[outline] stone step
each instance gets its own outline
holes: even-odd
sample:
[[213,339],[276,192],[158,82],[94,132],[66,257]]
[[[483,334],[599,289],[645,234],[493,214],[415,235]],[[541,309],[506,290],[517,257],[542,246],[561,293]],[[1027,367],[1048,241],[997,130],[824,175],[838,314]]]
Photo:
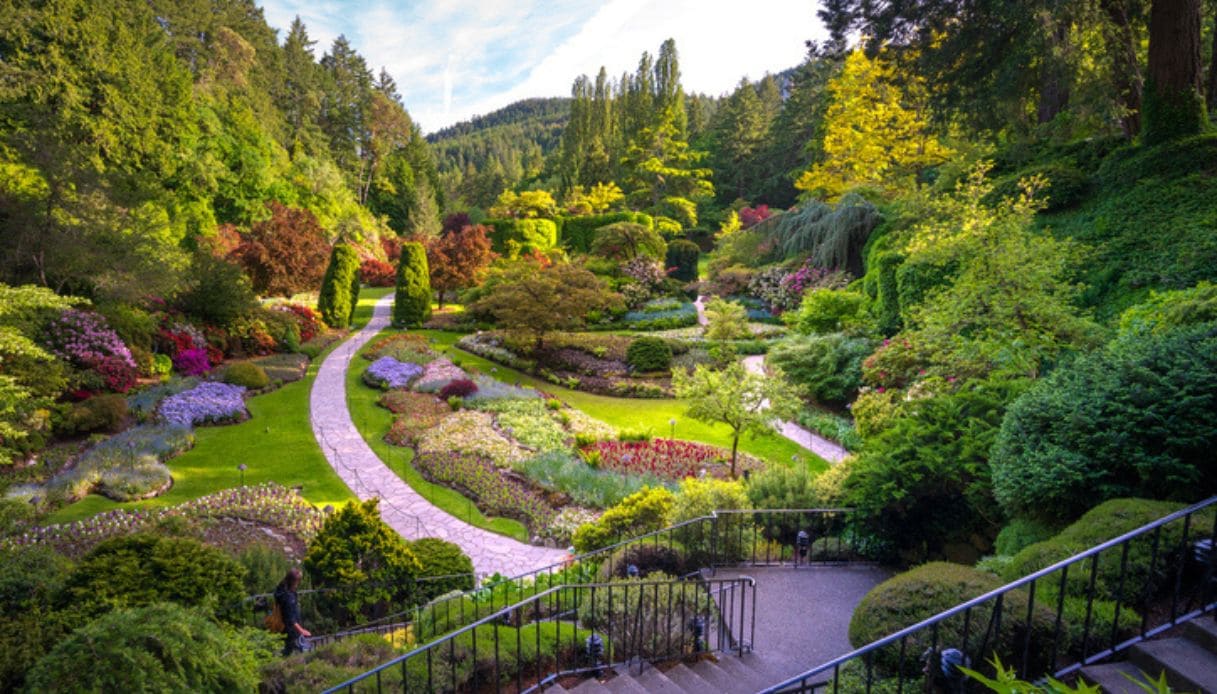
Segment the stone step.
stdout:
[[1186,623],[1184,627],[1184,636],[1217,656],[1217,620],[1212,616],[1201,616]]
[[1081,678],[1092,685],[1098,685],[1105,694],[1144,694],[1145,690],[1137,686],[1129,677],[1137,681],[1149,683],[1141,669],[1129,662],[1117,662],[1108,664],[1084,667],[1080,671]]
[[553,691],[569,691],[573,693],[584,694],[606,694],[610,691],[594,678],[590,678],[568,690],[564,689],[559,685],[551,690]]
[[711,685],[707,691],[720,692],[728,692],[739,685],[734,677],[712,660],[707,659],[690,666],[690,670],[700,678]]
[[637,679],[626,672],[624,668],[621,668],[612,679],[602,682],[603,687],[609,692],[617,694],[645,694],[649,691],[639,683]]
[[666,673],[653,666],[649,666],[640,674],[635,677],[636,681],[649,692],[661,694],[693,694],[669,678]]
[[715,691],[715,687],[708,681],[687,665],[683,663],[666,671],[665,674],[669,679],[676,683],[686,691],[694,693]]
[[726,672],[734,680],[734,686],[729,691],[754,691],[762,689],[771,684],[770,678],[756,670],[739,657],[730,655],[721,655],[716,665]]
[[1171,638],[1137,644],[1130,649],[1130,661],[1155,679],[1160,672],[1165,671],[1168,683],[1175,689],[1191,692],[1204,692],[1208,694],[1217,694],[1217,657],[1200,645],[1185,638]]

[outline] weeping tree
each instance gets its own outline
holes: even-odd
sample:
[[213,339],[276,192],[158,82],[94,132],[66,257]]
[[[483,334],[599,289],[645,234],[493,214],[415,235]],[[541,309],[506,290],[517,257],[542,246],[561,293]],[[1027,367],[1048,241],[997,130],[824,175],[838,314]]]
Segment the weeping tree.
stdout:
[[856,193],[848,193],[834,206],[818,201],[812,200],[791,211],[771,217],[753,228],[775,238],[785,257],[809,255],[816,266],[828,268],[841,268],[855,277],[863,274],[863,248],[871,233],[881,220],[881,215],[875,206]]

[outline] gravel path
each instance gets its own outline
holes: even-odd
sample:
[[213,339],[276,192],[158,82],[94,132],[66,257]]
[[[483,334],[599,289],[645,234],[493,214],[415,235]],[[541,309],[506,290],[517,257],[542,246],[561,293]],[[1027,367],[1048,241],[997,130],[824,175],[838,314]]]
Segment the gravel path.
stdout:
[[[837,443],[814,433],[793,422],[779,420],[773,423],[779,434],[833,464],[838,463],[850,454]],[[765,375],[763,355],[747,356],[743,361],[746,370],[753,374]],[[704,297],[699,295],[694,303],[698,316],[698,323],[703,326],[708,323],[704,311]]]
[[379,498],[382,518],[405,538],[436,537],[458,544],[471,557],[477,574],[488,575],[497,572],[509,577],[560,562],[565,556],[565,551],[529,545],[470,525],[437,508],[415,491],[386,466],[364,440],[354,424],[346,404],[345,376],[352,360],[358,350],[388,325],[393,297],[389,295],[376,304],[373,317],[365,327],[334,350],[321,364],[310,395],[310,417],[314,435],[330,464],[359,499]]

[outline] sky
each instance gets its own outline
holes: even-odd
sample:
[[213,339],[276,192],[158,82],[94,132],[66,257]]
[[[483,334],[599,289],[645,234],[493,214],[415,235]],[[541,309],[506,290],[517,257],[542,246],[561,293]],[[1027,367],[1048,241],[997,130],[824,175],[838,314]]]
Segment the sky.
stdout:
[[376,74],[383,66],[395,79],[408,111],[427,133],[530,97],[569,96],[572,81],[580,74],[594,75],[603,64],[611,77],[634,71],[643,50],[655,55],[664,39],[675,38],[685,91],[718,95],[731,92],[742,77],[753,79],[797,65],[805,54],[804,40],[822,39],[825,33],[815,16],[816,0],[401,0],[263,0],[267,22],[283,36],[297,14],[306,24],[318,60],[340,33],[346,36]]

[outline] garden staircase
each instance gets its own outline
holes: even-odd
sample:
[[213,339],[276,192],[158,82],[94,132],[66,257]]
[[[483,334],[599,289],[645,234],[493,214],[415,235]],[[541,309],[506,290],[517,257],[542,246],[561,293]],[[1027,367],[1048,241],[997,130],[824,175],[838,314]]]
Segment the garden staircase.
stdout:
[[719,692],[723,694],[751,694],[761,689],[774,680],[775,665],[768,662],[761,653],[749,653],[741,655],[732,654],[710,655],[694,660],[680,661],[645,667],[641,672],[632,672],[624,665],[600,678],[588,679],[568,687],[558,684],[545,691],[549,692],[575,692],[581,694],[619,694],[670,693],[705,694],[709,692]]
[[1134,681],[1146,682],[1145,676],[1155,679],[1164,672],[1166,680],[1175,691],[1217,693],[1217,623],[1212,616],[1201,616],[1184,624],[1181,635],[1137,644],[1127,651],[1129,660],[1085,667],[1080,670],[1080,677],[1089,683],[1100,686],[1102,691],[1109,694],[1143,694],[1145,690],[1137,686]]

